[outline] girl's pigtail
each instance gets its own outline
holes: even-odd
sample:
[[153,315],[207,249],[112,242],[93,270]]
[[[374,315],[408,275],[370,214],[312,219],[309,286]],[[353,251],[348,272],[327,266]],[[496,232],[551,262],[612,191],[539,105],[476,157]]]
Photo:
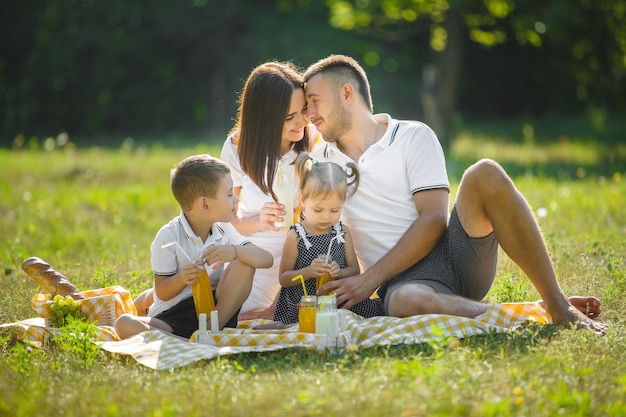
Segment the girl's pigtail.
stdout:
[[307,152],[302,152],[298,154],[298,155],[294,163],[296,172],[298,176],[299,182],[299,190],[303,190],[307,174],[311,169],[313,160]]
[[347,178],[348,190],[346,198],[348,198],[354,194],[357,190],[360,178],[360,174],[358,168],[356,164],[351,162],[349,162],[345,165],[344,170]]

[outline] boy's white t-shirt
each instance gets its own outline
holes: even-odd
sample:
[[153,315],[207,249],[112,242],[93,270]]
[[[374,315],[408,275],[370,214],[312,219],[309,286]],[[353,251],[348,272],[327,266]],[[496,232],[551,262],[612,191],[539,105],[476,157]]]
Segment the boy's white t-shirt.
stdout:
[[317,148],[311,155],[318,161],[332,161],[344,166],[348,162],[356,162],[360,173],[359,185],[356,193],[346,200],[342,213],[342,221],[351,229],[356,253],[362,267],[367,270],[392,249],[418,216],[413,196],[418,191],[444,188],[450,190],[443,151],[435,133],[424,123],[413,121],[396,121],[386,114],[374,115],[377,120],[388,124],[387,130],[381,139],[366,150],[358,161],[353,161],[338,148],[336,141]]
[[[158,231],[151,245],[151,261],[153,273],[157,275],[168,276],[174,275],[190,263],[183,251],[193,260],[199,259],[204,251],[215,245],[243,245],[250,242],[241,235],[237,231],[230,223],[214,223],[208,238],[205,242],[193,232],[185,216],[181,211],[180,215],[174,218]],[[168,300],[160,300],[153,290],[154,302],[148,311],[148,315],[152,317],[172,307],[192,295],[191,286],[186,286],[180,293]],[[207,266],[212,288],[215,289],[223,273],[223,266],[214,270]],[[178,241],[178,245],[173,245],[163,248],[162,246]]]

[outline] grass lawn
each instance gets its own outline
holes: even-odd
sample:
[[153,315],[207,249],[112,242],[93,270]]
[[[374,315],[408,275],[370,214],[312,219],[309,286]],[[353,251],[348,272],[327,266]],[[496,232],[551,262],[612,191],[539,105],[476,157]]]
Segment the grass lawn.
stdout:
[[[463,136],[450,152],[451,202],[462,170],[480,156],[498,157],[513,174],[516,183],[536,211],[561,284],[567,294],[594,294],[604,302],[601,320],[611,325],[606,336],[547,325],[531,325],[510,334],[447,340],[434,343],[363,349],[335,355],[286,350],[273,353],[229,356],[169,371],[154,371],[128,359],[75,343],[80,337],[68,337],[45,349],[33,349],[11,340],[12,330],[0,330],[0,416],[62,415],[67,416],[441,416],[626,416],[626,184],[623,149],[612,152],[591,145],[568,143],[538,148],[531,145],[499,144]],[[135,296],[151,284],[149,246],[157,230],[179,212],[169,189],[169,169],[183,157],[204,151],[219,155],[218,146],[200,145],[194,148],[132,147],[105,149],[0,150],[0,324],[34,317],[30,302],[38,287],[20,268],[24,258],[39,256],[71,279],[81,290],[121,284]],[[502,252],[495,284],[487,298],[493,302],[533,301],[539,296],[524,275]]]

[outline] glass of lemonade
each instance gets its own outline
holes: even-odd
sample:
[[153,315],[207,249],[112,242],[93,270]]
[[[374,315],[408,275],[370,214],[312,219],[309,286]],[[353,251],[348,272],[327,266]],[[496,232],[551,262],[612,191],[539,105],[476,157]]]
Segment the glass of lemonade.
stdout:
[[208,318],[210,315],[211,311],[215,310],[215,304],[210,280],[207,273],[206,266],[202,260],[200,260],[193,263],[201,269],[200,277],[198,278],[197,282],[192,285],[192,293],[197,316],[199,317],[200,313],[205,313]]
[[314,296],[302,296],[301,301],[299,307],[299,332],[314,333],[316,332],[317,298]]
[[[319,290],[319,288],[327,282],[334,280],[334,279],[330,274],[328,271],[326,273],[320,276],[316,277],[316,290],[320,291]],[[333,261],[330,257],[325,254],[320,254],[317,258],[319,259],[323,259],[326,264],[329,264]]]

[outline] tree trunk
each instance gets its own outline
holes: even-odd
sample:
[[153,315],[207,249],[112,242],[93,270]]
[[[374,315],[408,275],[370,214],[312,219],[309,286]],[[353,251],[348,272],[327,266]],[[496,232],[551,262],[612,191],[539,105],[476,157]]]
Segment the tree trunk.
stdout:
[[451,145],[457,96],[458,84],[460,73],[460,64],[463,38],[462,37],[462,21],[459,9],[453,8],[448,12],[448,17],[444,25],[448,36],[447,44],[445,50],[438,55],[437,63],[428,65],[424,67],[422,82],[423,89],[422,100],[426,120],[438,136],[444,150],[448,150]]

